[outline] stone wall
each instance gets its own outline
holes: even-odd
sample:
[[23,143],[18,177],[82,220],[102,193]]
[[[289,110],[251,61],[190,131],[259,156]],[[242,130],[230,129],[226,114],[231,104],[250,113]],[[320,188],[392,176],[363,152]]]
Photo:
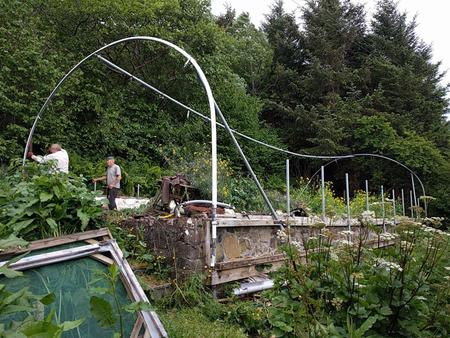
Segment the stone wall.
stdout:
[[[250,218],[241,216],[229,217],[222,216],[218,220],[216,251],[216,267],[213,272],[213,279],[229,281],[247,277],[256,274],[255,265],[267,262],[275,264],[283,259],[279,248],[283,241],[279,234],[280,226],[274,223],[270,217],[262,215],[255,215]],[[195,217],[184,217],[165,219],[152,216],[147,216],[123,222],[122,227],[138,227],[144,229],[146,245],[154,252],[166,257],[175,264],[178,274],[207,271],[210,257],[210,241],[209,237],[210,219],[205,215],[199,215]],[[310,236],[317,236],[320,230],[316,225],[317,220],[296,219],[291,226],[291,239],[301,244]],[[344,240],[348,237],[341,233],[349,228],[344,224],[327,226],[327,231],[331,232],[334,240]],[[356,237],[360,228],[354,222],[352,229]],[[370,233],[368,239],[372,240],[376,238],[375,233]],[[228,276],[221,278],[222,272]],[[233,268],[240,273],[233,273]]]

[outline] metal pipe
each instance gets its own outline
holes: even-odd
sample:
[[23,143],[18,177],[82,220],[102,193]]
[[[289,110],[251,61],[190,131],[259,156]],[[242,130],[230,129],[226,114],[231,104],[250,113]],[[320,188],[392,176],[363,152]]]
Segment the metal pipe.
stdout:
[[140,195],[140,184],[137,184],[137,196],[139,199]]
[[[403,164],[389,157],[377,154],[364,153],[334,156],[326,156],[302,154],[283,149],[263,142],[248,136],[233,129],[230,130],[234,133],[248,140],[269,148],[278,151],[295,156],[306,158],[327,159],[334,159],[323,166],[326,166],[338,160],[346,158],[352,158],[361,156],[378,157],[391,161],[405,168],[409,172],[416,177],[420,184],[424,195],[426,195],[423,183],[417,175],[413,171]],[[147,84],[146,86],[157,93],[202,118],[207,121],[211,121],[210,118],[184,104],[152,86]],[[26,157],[31,141],[31,137],[29,136],[24,152],[23,165],[25,164]],[[224,128],[223,124],[216,122],[217,125]],[[130,74],[135,80],[143,81],[135,77]],[[58,83],[58,87],[63,82],[64,78]],[[30,136],[34,132],[34,128],[31,129]],[[319,169],[311,178],[312,178],[321,170]],[[46,108],[47,107],[42,107],[40,113]],[[86,60],[82,60],[76,67],[79,65]],[[306,189],[311,180],[307,184],[304,189]],[[52,94],[48,97],[51,98]],[[67,76],[71,74],[66,74]]]
[[235,137],[225,118],[216,102],[214,101],[215,108],[225,128],[229,134],[243,161],[245,165],[253,179],[258,188],[258,189],[266,204],[269,209],[273,219],[275,220],[279,220],[278,216],[257,177],[252,168]]
[[414,202],[415,206],[417,206],[417,201],[415,188],[415,184],[413,175],[411,175],[412,188],[413,192]]
[[[227,130],[243,161],[259,190],[274,219],[278,221],[278,216],[260,183],[257,177],[247,159],[235,137],[224,116],[221,111],[216,102],[214,102],[215,109],[223,123],[221,126]],[[167,95],[156,88],[150,85],[144,81],[125,70],[108,60],[98,55],[97,56],[100,60],[113,68],[118,71],[135,80],[147,88],[152,90],[165,97],[167,97]],[[177,101],[175,99],[176,103],[182,104]]]
[[136,37],[129,37],[115,41],[100,48],[90,54],[84,58],[78,63],[67,73],[62,78],[53,89],[41,108],[36,117],[33,124],[28,137],[24,151],[23,158],[23,166],[25,163],[27,154],[38,121],[50,103],[52,98],[56,93],[59,88],[71,75],[78,68],[86,61],[98,53],[115,45],[129,41],[142,40],[158,42],[174,49],[181,54],[193,65],[204,88],[207,96],[210,111],[211,139],[211,185],[213,206],[212,207],[212,223],[216,222],[217,194],[217,144],[216,121],[214,102],[214,98],[211,89],[204,73],[193,57],[177,45],[162,39],[148,36],[138,36]]
[[411,218],[414,218],[414,210],[413,195],[411,189],[410,191],[410,206],[411,214]]
[[326,225],[326,210],[325,191],[325,177],[324,166],[321,166],[321,184],[322,202],[322,220]]
[[274,280],[265,280],[265,281],[246,283],[242,283],[240,287],[238,288],[233,289],[233,294],[237,296],[243,295],[256,292],[262,291],[268,289],[273,288],[274,284]]
[[366,200],[366,211],[369,211],[369,197],[368,184],[368,180],[365,180],[365,184]]
[[[180,204],[181,206],[185,206],[193,204],[207,204],[212,205],[212,201],[208,200],[190,200]],[[217,202],[217,206],[225,208],[233,209],[235,208],[231,205],[226,203],[221,202]]]
[[381,192],[382,208],[382,213],[383,227],[383,231],[386,232],[385,215],[385,207],[384,202],[385,204],[384,197],[384,188],[382,184],[381,186]]
[[396,202],[395,191],[393,188],[392,192],[393,206],[393,221],[395,227],[396,224]]
[[405,204],[404,195],[404,191],[405,190],[401,189],[401,193],[402,205],[402,213],[404,217],[405,215]]
[[345,174],[346,191],[346,195],[347,213],[347,220],[348,230],[351,231],[351,222],[350,207],[349,190],[349,182],[348,173]]
[[287,210],[288,228],[290,227],[289,223],[290,215],[290,174],[289,159],[286,159],[286,201],[287,205],[286,206]]
[[[407,170],[407,171],[417,179],[421,187],[423,194],[426,195],[425,193],[425,189],[423,183],[418,175],[404,164],[398,161],[383,155],[376,154],[362,153],[357,153],[359,154],[354,154],[338,156],[332,160],[323,165],[325,168],[329,165],[342,159],[345,159],[359,157],[375,157],[384,159],[393,162]],[[305,186],[302,191],[305,191],[314,177],[319,173],[321,169],[319,168],[311,177],[310,179]],[[300,156],[301,158],[301,154],[297,154],[296,156]],[[324,157],[317,157],[320,158],[324,159]]]
[[[39,267],[45,265],[51,264],[84,257],[103,251],[108,251],[110,243],[98,243],[96,244],[91,244],[73,248],[64,249],[52,252],[39,254],[22,258],[19,260],[8,265],[8,267],[15,270],[24,270]],[[0,267],[8,264],[8,260],[0,263]]]
[[[216,138],[216,131],[214,127],[214,133],[212,129],[213,138],[212,139],[212,143],[215,147],[212,147],[212,198],[211,205],[212,203],[211,214],[211,255],[209,263],[210,267],[214,267],[216,260],[217,232],[217,224],[218,226],[217,217],[217,151]],[[132,78],[144,86],[148,88],[153,89],[153,87],[148,84],[144,81],[138,78],[100,55],[96,55],[98,59],[105,63],[111,67],[128,76]],[[211,124],[216,125],[215,114],[217,105],[213,98],[214,115],[212,113]],[[223,122],[226,124],[226,120],[220,111],[220,116]],[[240,153],[242,157],[243,155],[242,151],[238,144],[237,146]],[[248,162],[245,164],[249,166]],[[245,155],[244,157],[246,162]]]
[[97,183],[95,180],[94,185],[94,192],[96,192],[97,188]]

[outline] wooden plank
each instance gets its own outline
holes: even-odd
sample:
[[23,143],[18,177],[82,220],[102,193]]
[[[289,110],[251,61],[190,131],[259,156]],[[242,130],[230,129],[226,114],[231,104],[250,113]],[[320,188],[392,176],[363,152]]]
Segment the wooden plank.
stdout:
[[26,248],[13,248],[0,252],[0,257],[13,254],[17,254],[25,252],[48,248],[84,240],[106,236],[109,238],[112,238],[108,228],[103,228],[102,229],[92,230],[84,232],[71,234],[63,236],[44,239],[31,242],[29,244]]
[[138,338],[143,324],[143,319],[141,314],[139,312],[138,317],[135,323],[131,333],[130,334],[130,338]]
[[257,265],[271,263],[284,260],[285,255],[281,253],[282,254],[267,255],[263,256],[239,259],[227,262],[221,262],[216,264],[216,270],[226,270]]
[[[91,257],[91,258],[104,264],[109,266],[113,264],[114,264],[114,260],[102,254],[93,254]],[[88,239],[84,241],[90,244],[95,244],[100,242],[94,239]],[[104,238],[105,236],[101,237]]]
[[[264,272],[276,271],[284,262],[285,254],[277,254],[275,255],[258,257],[254,258],[239,259],[234,261],[218,263],[214,272],[212,272],[211,281],[211,285],[216,285],[243,279],[258,275],[260,272],[255,268],[260,264],[271,264],[272,266],[264,270]],[[393,245],[395,241],[380,241],[379,244],[377,239],[364,242],[364,246],[375,248],[379,246],[380,248]],[[306,264],[305,252],[301,252],[299,259],[302,264]]]
[[[247,227],[259,227],[270,226],[276,227],[280,226],[269,216],[261,215],[250,215],[247,217],[238,214],[231,217],[227,217],[227,215],[222,215],[218,220],[218,228]],[[322,221],[316,217],[290,217],[291,226],[303,226],[308,227],[315,224]],[[335,221],[329,227],[347,227],[347,219],[340,219]],[[351,226],[359,226],[359,220],[354,217],[351,221]],[[378,218],[374,220],[374,224],[379,225],[383,225],[383,219]],[[385,223],[389,225],[393,223],[393,220],[385,219]]]
[[[255,265],[253,266],[249,266],[236,268],[227,270],[217,271],[213,271],[211,278],[211,285],[216,285],[234,281],[243,279],[254,276],[259,275],[261,272],[257,270]],[[278,261],[276,262],[271,262],[272,266],[264,270],[264,272],[268,272],[276,270],[284,264],[284,261]]]
[[235,218],[237,219],[218,219],[218,227],[243,227],[264,226],[279,226],[279,224],[275,224],[273,220],[253,219],[255,220],[245,219],[241,219]]
[[94,254],[90,256],[93,259],[99,262],[109,266],[115,263],[114,262],[111,258],[110,258],[104,255],[100,254]]
[[203,250],[204,254],[204,259],[205,265],[206,265],[208,269],[210,267],[211,259],[211,222],[209,221],[205,221],[207,222],[203,222],[205,229],[204,233],[205,235],[204,242],[203,240],[204,246]]

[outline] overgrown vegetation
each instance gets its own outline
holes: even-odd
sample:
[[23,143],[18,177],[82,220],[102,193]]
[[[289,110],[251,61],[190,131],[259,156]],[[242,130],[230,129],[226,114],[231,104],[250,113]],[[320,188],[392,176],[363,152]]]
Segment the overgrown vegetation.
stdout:
[[[86,54],[116,39],[136,35],[156,36],[172,41],[192,54],[206,73],[216,99],[231,126],[255,138],[297,152],[328,155],[361,152],[381,154],[395,158],[414,170],[425,181],[427,192],[436,198],[430,205],[430,215],[450,216],[450,129],[444,115],[448,112],[447,88],[441,84],[441,65],[431,62],[431,48],[415,33],[416,21],[409,21],[392,0],[381,0],[369,25],[363,7],[348,0],[309,0],[301,10],[302,26],[276,0],[260,30],[253,25],[246,13],[237,16],[232,8],[218,18],[211,15],[209,0],[154,0],[109,1],[91,0],[80,2],[54,0],[0,1],[0,166],[4,174],[0,179],[0,250],[13,245],[25,245],[25,241],[61,235],[107,225],[129,259],[144,273],[170,280],[173,272],[166,259],[146,248],[141,229],[132,234],[116,225],[128,212],[111,213],[103,218],[89,179],[105,174],[104,156],[115,155],[123,170],[122,191],[131,196],[139,183],[141,195],[153,196],[162,175],[183,171],[207,199],[210,194],[209,126],[173,104],[91,59],[62,86],[39,123],[32,143],[35,153],[43,153],[50,143],[59,142],[70,153],[71,176],[49,172],[49,167],[28,164],[23,168],[15,167],[34,116],[57,81]],[[343,195],[343,173],[349,172],[352,193],[351,214],[361,218],[361,231],[336,238],[325,229],[299,243],[285,244],[286,266],[273,275],[277,287],[251,300],[240,300],[230,296],[227,303],[219,303],[203,285],[203,277],[195,276],[184,282],[171,280],[176,290],[158,304],[165,326],[174,337],[308,336],[327,337],[449,337],[450,263],[447,227],[437,218],[424,219],[422,224],[409,222],[400,224],[392,236],[377,229],[378,237],[394,241],[389,249],[367,248],[361,245],[372,227],[361,184],[365,178],[371,182],[370,208],[380,218],[382,205],[375,187],[383,184],[387,190],[410,187],[410,175],[392,164],[375,159],[361,158],[327,166],[327,180],[335,182],[326,187],[327,216],[332,221],[347,213]],[[208,112],[205,96],[192,68],[183,58],[159,45],[133,42],[110,49],[104,56],[199,111]],[[13,293],[0,284],[0,317],[22,315],[22,323],[12,321],[0,325],[0,336],[26,337],[41,334],[56,338],[82,324],[82,319],[61,323],[53,311],[45,318],[35,318],[32,312],[54,303],[55,295],[33,295],[26,288]],[[247,212],[266,210],[226,133],[219,131],[219,198]],[[276,209],[285,211],[284,158],[278,153],[242,140],[243,149],[267,190]],[[321,214],[321,195],[314,185],[306,187],[307,178],[320,166],[320,162],[291,159],[293,208],[301,208],[312,214]],[[106,327],[118,327],[122,336],[121,313],[136,310],[142,305],[126,308],[114,301],[117,269],[101,276],[110,283],[102,292],[113,300],[112,304],[98,295],[91,298],[92,313]],[[21,274],[2,266],[0,274],[11,279]],[[386,215],[393,215],[389,192],[384,206]],[[297,246],[306,248],[306,256],[299,252]],[[397,202],[397,215],[403,213]]]
[[[416,21],[409,21],[392,0],[380,0],[373,18],[367,18],[363,7],[348,0],[310,0],[297,12],[304,24],[299,27],[293,14],[285,12],[281,1],[276,1],[261,28],[255,28],[247,14],[236,15],[232,8],[217,18],[211,15],[209,0],[112,1],[106,6],[99,0],[83,1],[0,1],[1,70],[0,74],[0,162],[5,165],[22,154],[25,139],[33,118],[51,89],[67,70],[92,51],[119,38],[138,35],[158,36],[178,44],[194,56],[207,75],[217,101],[232,127],[260,140],[299,152],[328,155],[361,152],[384,154],[401,161],[418,173],[425,183],[428,194],[437,198],[429,213],[440,216],[449,215],[449,127],[444,117],[448,109],[445,84],[440,84],[442,74],[439,65],[431,61],[431,47],[416,34]],[[103,174],[105,155],[115,155],[124,172],[123,191],[128,194],[136,193],[138,183],[142,194],[153,195],[160,175],[179,171],[177,163],[165,161],[188,148],[192,154],[208,152],[209,133],[207,124],[177,106],[111,70],[96,60],[91,60],[65,82],[38,124],[33,140],[35,153],[43,153],[50,143],[59,142],[68,150],[71,160],[71,171],[89,178]],[[207,102],[193,69],[182,57],[155,43],[130,42],[110,49],[104,56],[197,110],[207,112]],[[388,191],[392,187],[410,189],[410,176],[396,166],[383,160],[366,158],[341,161],[342,165],[327,166],[327,179],[334,182],[337,194],[342,197],[344,173],[349,171],[352,191],[363,188],[361,183],[368,179],[372,190],[383,184]],[[267,181],[283,174],[284,155],[241,139],[245,152],[258,174]],[[238,177],[246,175],[237,153],[227,135],[219,131],[219,153]],[[320,162],[291,159],[292,175],[308,177],[319,167]]]
[[95,201],[95,194],[86,188],[83,177],[71,176],[61,173],[54,173],[50,171],[48,166],[30,164],[22,168],[14,167],[10,169],[11,173],[4,176],[0,181],[0,235],[2,239],[10,234],[26,239],[35,239],[58,236],[75,232],[86,230],[89,225],[94,226],[95,220],[101,213],[101,204]]
[[[363,244],[371,227],[370,218],[362,220],[359,233],[344,231],[337,237],[326,228],[309,237],[302,244],[292,241],[283,247],[287,255],[285,267],[272,274],[276,284],[274,289],[263,292],[261,296],[250,300],[240,300],[232,296],[226,303],[219,303],[203,285],[201,276],[192,277],[181,287],[177,287],[172,295],[165,299],[160,306],[168,310],[171,328],[185,322],[184,317],[179,322],[170,314],[183,308],[183,316],[190,315],[193,322],[197,316],[205,317],[212,321],[223,321],[229,325],[239,325],[249,336],[271,337],[447,337],[450,332],[450,316],[448,312],[450,277],[449,233],[438,230],[441,220],[435,219],[428,220],[434,227],[414,222],[404,222],[398,226],[395,233],[379,234],[383,238],[393,241],[392,247],[371,249]],[[190,332],[176,334],[181,337],[189,337]],[[298,251],[297,246],[306,248],[306,253]],[[203,337],[214,337],[204,332]],[[186,308],[196,308],[192,312]],[[306,264],[302,263],[306,256]]]

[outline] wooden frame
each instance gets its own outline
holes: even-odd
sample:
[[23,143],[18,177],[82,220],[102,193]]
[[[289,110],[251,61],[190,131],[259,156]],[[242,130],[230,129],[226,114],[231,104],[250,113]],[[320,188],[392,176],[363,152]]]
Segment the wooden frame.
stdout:
[[[4,258],[28,251],[32,251],[61,245],[71,243],[83,241],[88,243],[84,245],[72,248],[56,250],[52,252],[39,254],[22,258],[16,262],[9,264],[9,268],[16,270],[25,270],[54,263],[58,263],[84,257],[90,257],[99,261],[104,264],[108,265],[115,264],[119,267],[121,280],[125,287],[130,298],[134,301],[148,302],[148,299],[138,281],[127,261],[123,258],[123,254],[116,242],[112,237],[108,229],[99,229],[60,237],[41,240],[31,242],[27,248],[20,248],[9,250],[0,254],[0,258]],[[157,314],[153,311],[148,311],[140,310],[138,318],[133,328],[131,337],[135,338],[139,337],[140,332],[144,327],[144,337],[160,338],[168,336]],[[7,260],[0,262],[0,266],[8,264]],[[110,257],[106,256],[107,253]]]

